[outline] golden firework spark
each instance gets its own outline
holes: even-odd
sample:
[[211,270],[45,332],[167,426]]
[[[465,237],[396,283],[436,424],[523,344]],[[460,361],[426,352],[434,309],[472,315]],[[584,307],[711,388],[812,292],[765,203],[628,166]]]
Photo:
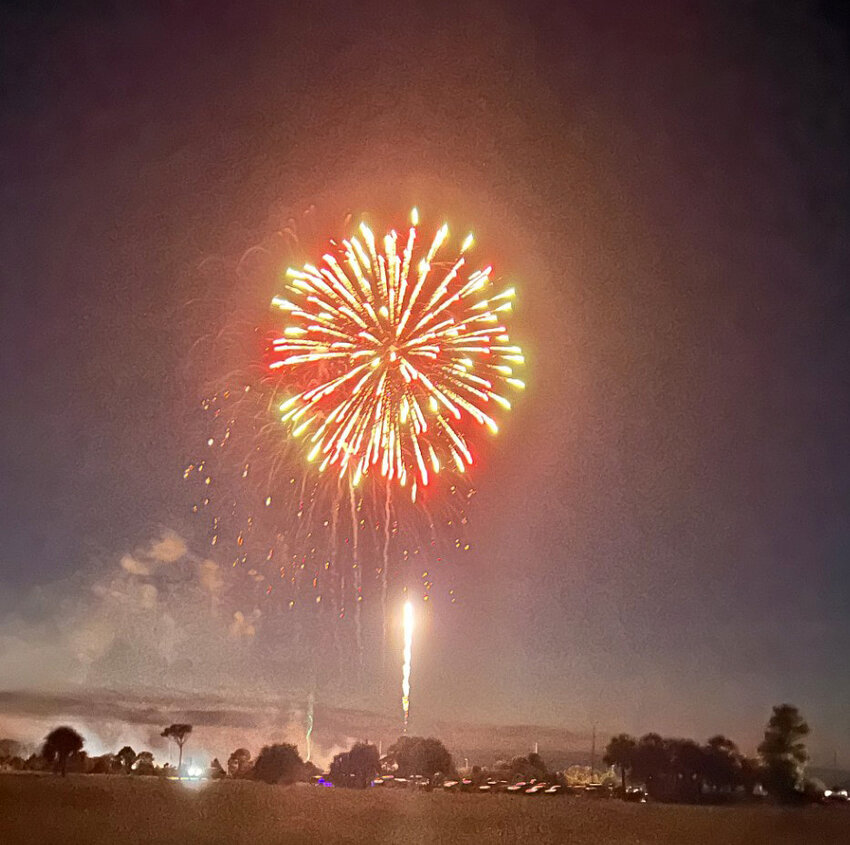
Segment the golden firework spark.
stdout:
[[461,473],[474,461],[463,425],[467,419],[494,432],[498,430],[492,407],[511,408],[505,389],[525,387],[513,370],[525,362],[520,347],[511,344],[504,320],[512,307],[513,287],[494,293],[490,266],[468,272],[466,253],[474,245],[471,233],[452,262],[438,258],[449,237],[447,224],[438,229],[429,246],[419,246],[417,209],[413,210],[406,238],[391,230],[379,243],[369,226],[360,224],[359,235],[344,240],[323,256],[320,265],[287,270],[288,295],[275,297],[272,304],[288,314],[289,322],[272,345],[271,369],[284,374],[283,384],[310,385],[280,404],[281,417],[294,436],[308,439],[308,461],[319,461],[322,472],[332,466],[356,484],[371,471],[409,488],[415,502],[417,489],[448,464]]

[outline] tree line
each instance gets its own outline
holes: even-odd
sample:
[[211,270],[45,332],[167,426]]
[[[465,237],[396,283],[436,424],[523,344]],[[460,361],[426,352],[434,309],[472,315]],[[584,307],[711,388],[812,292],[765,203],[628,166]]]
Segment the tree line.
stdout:
[[[702,744],[691,739],[671,738],[650,732],[639,738],[619,733],[608,741],[603,760],[618,776],[623,797],[631,787],[641,786],[655,800],[690,802],[720,801],[753,796],[759,789],[785,803],[808,800],[817,792],[815,785],[804,776],[808,757],[804,741],[810,729],[796,707],[785,704],[774,707],[755,758],[744,755],[730,738],[717,734]],[[70,727],[60,726],[49,733],[40,752],[25,759],[14,741],[0,739],[0,765],[10,769],[101,774],[199,776],[198,770],[183,771],[183,750],[192,732],[192,725],[177,722],[165,728],[160,735],[173,741],[178,750],[178,766],[156,766],[152,753],[125,746],[115,753],[89,759],[83,750],[84,738]],[[382,774],[393,773],[396,778],[419,778],[432,787],[459,776],[452,756],[438,738],[401,736],[382,757],[374,744],[358,741],[348,750],[335,755],[323,780],[341,788],[366,788]],[[302,759],[295,744],[283,743],[264,746],[255,759],[246,747],[236,748],[223,766],[216,758],[199,774],[214,779],[250,779],[273,784],[289,784],[309,780],[323,774],[318,767]],[[487,768],[476,766],[465,772],[464,784],[535,782],[571,786],[570,772],[551,772],[538,753],[502,760]]]
[[649,733],[637,739],[627,734],[613,736],[605,749],[604,762],[619,771],[623,793],[629,783],[643,785],[652,797],[662,800],[697,802],[728,799],[736,795],[751,796],[759,788],[783,803],[803,802],[817,793],[817,786],[804,776],[808,757],[804,741],[810,730],[797,708],[788,703],[774,707],[755,759],[744,755],[733,741],[722,735],[714,736],[702,745],[691,739],[665,738],[656,733]]
[[[183,749],[192,732],[192,724],[176,723],[165,728],[160,735],[173,741],[178,750],[178,764],[157,766],[152,751],[137,752],[128,744],[115,753],[89,757],[83,749],[86,740],[75,730],[67,726],[57,727],[48,734],[39,752],[24,758],[20,744],[12,740],[0,740],[0,766],[14,771],[50,771],[63,776],[69,773],[178,777],[197,775],[197,769],[183,767]],[[454,775],[455,767],[451,755],[440,740],[430,738],[401,736],[389,749],[383,758],[371,743],[356,742],[349,751],[335,754],[326,777],[336,786],[362,788],[370,784],[388,766],[401,777],[417,775],[429,778]],[[302,759],[295,745],[287,743],[265,745],[255,759],[247,748],[241,747],[233,751],[223,766],[217,758],[201,771],[201,775],[213,779],[249,779],[274,784],[289,784],[306,781],[323,773],[320,768]]]

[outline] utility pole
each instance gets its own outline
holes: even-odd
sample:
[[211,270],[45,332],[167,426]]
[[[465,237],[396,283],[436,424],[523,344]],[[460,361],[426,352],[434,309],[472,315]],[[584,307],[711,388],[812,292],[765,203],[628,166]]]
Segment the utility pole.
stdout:
[[591,783],[595,781],[595,761],[596,739],[596,723],[594,723],[592,727],[592,737],[591,760],[591,775],[590,779]]

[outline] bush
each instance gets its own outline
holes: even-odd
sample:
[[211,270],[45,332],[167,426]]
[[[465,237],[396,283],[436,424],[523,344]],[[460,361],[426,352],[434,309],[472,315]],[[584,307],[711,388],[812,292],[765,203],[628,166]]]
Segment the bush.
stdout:
[[263,747],[254,765],[253,772],[253,778],[272,784],[278,783],[291,784],[305,778],[304,764],[295,746],[289,743],[272,745]]

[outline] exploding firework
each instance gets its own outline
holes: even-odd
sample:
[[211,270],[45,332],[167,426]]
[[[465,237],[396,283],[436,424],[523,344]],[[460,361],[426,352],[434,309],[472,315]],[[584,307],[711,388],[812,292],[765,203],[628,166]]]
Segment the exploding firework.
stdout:
[[403,727],[406,734],[409,720],[410,696],[410,677],[412,654],[412,646],[414,623],[413,605],[410,601],[406,601],[403,608],[403,641],[402,696]]
[[319,265],[287,270],[288,294],[274,297],[273,304],[290,316],[282,334],[272,342],[270,369],[279,373],[282,389],[302,386],[280,404],[280,412],[293,437],[308,439],[307,460],[318,461],[321,472],[333,467],[355,487],[367,475],[380,473],[388,485],[408,486],[414,502],[419,488],[447,466],[462,474],[474,459],[464,424],[468,419],[494,433],[498,430],[491,407],[511,408],[505,388],[523,388],[523,382],[514,376],[514,367],[525,362],[520,347],[511,344],[503,319],[512,308],[513,288],[493,293],[490,266],[468,272],[466,253],[473,244],[472,235],[467,236],[453,261],[439,259],[448,238],[448,226],[440,227],[428,246],[420,246],[416,209],[405,239],[393,230],[383,237],[381,249],[371,228],[361,223],[358,235],[333,244]]

